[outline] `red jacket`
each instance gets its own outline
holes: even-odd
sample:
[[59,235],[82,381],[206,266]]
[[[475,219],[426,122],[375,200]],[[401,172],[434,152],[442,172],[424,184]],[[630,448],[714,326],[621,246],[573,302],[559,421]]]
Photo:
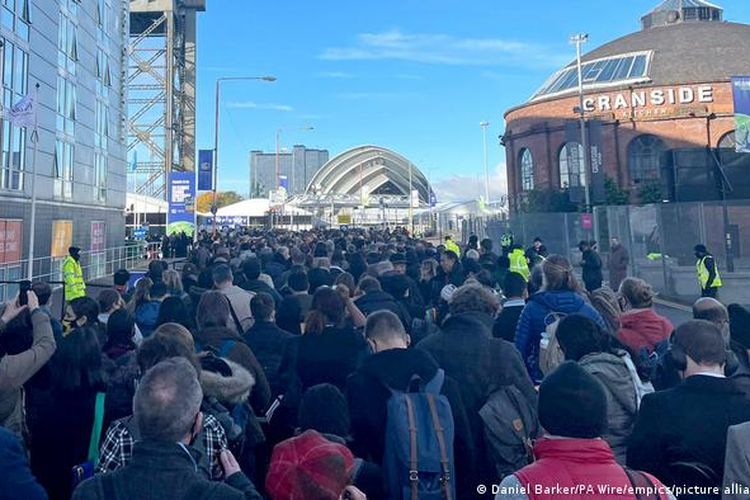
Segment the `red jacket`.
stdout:
[[[564,498],[568,500],[591,499],[636,499],[635,495],[631,494],[632,485],[623,467],[616,463],[613,453],[604,439],[556,439],[543,438],[536,441],[533,451],[537,460],[514,474],[525,489],[529,500],[542,500]],[[655,487],[660,488],[659,498],[667,498],[667,490],[655,477],[644,473],[638,473],[645,475]]]
[[674,327],[668,319],[658,314],[651,309],[646,309],[627,313],[620,316],[621,328],[617,336],[620,341],[624,344],[636,355],[644,346],[651,352],[654,350],[656,344],[669,338],[674,329]]

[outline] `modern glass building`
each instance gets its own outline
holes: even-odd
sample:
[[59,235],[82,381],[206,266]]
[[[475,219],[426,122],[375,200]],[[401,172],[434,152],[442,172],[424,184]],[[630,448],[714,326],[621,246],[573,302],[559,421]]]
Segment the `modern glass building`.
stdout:
[[[123,61],[127,36],[128,0],[2,0],[0,7],[0,73],[2,77],[2,114],[0,118],[0,280],[17,279],[25,274],[25,263],[19,262],[28,255],[30,239],[35,240],[35,277],[54,272],[71,243],[90,254],[87,263],[94,267],[103,265],[103,257],[98,254],[106,248],[122,244],[124,233],[123,215],[126,182]],[[9,108],[27,94],[34,94],[38,86],[38,130],[14,127],[8,119]],[[34,172],[37,203],[35,235],[30,234],[32,179]],[[6,288],[0,285],[0,301],[5,298]]]

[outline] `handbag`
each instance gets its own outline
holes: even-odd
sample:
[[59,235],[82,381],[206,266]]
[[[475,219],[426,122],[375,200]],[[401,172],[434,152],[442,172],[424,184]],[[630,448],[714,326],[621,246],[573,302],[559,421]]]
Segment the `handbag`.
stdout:
[[105,396],[105,393],[100,392],[96,394],[94,418],[89,443],[87,461],[77,465],[72,468],[72,485],[73,489],[84,480],[93,476],[95,468],[99,458],[99,449],[101,433],[103,425]]

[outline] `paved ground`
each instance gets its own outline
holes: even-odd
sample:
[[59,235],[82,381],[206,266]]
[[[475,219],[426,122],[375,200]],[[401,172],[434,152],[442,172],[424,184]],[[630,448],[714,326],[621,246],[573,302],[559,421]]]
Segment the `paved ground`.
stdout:
[[662,303],[656,304],[656,311],[660,314],[666,317],[676,326],[692,318],[692,314],[689,308],[679,305],[673,305]]

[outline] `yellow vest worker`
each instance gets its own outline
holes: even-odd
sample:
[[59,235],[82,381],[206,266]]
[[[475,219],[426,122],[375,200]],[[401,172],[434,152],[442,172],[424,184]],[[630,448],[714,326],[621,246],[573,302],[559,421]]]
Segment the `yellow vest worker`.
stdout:
[[461,256],[461,252],[460,248],[450,237],[446,237],[445,242],[445,246],[446,250],[448,250],[452,251],[456,254],[457,258]]
[[695,255],[697,259],[696,266],[696,272],[698,281],[701,288],[702,297],[716,297],[718,289],[723,286],[717,264],[713,256],[709,253],[704,245],[696,245],[695,249]]
[[508,256],[510,263],[510,272],[514,272],[520,274],[528,282],[530,276],[530,272],[525,254],[522,248],[515,248]]
[[69,247],[69,255],[63,262],[63,276],[65,296],[65,300],[69,302],[75,299],[86,295],[86,288],[80,263],[80,249],[76,247]]

